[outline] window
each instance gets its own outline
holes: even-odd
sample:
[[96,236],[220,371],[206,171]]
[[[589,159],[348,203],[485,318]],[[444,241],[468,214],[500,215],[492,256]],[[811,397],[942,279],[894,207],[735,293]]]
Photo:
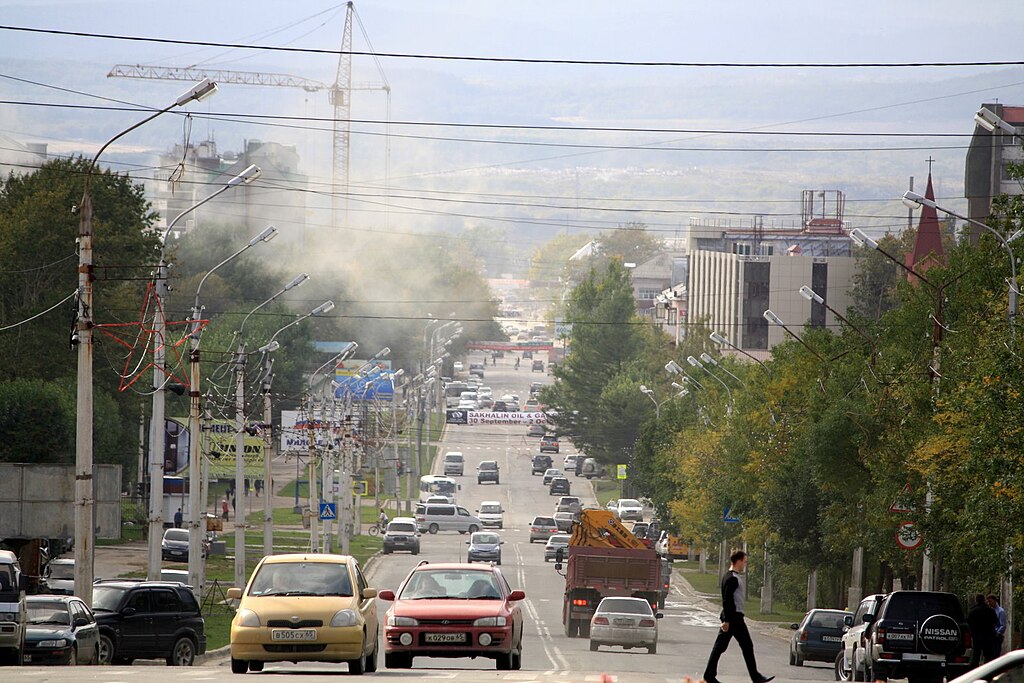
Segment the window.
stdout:
[[770,262],[746,262],[743,268],[743,308],[744,314],[742,334],[742,348],[759,349],[768,349],[768,322],[763,317],[763,313],[769,306]]
[[[827,303],[828,263],[813,263],[812,268],[811,289],[823,298]],[[826,310],[825,305],[812,300],[811,305],[811,326],[818,329],[824,329],[826,325]]]
[[138,613],[146,613],[150,612],[150,603],[148,591],[142,590],[133,593],[129,598],[124,608],[132,608]]
[[638,299],[643,300],[653,300],[657,298],[663,290],[660,288],[654,288],[642,287],[638,289]]
[[732,253],[739,255],[751,255],[752,251],[752,246],[748,243],[733,243],[732,248]]
[[163,613],[170,612],[180,612],[180,604],[176,595],[172,590],[154,590],[151,596],[153,612],[159,612]]

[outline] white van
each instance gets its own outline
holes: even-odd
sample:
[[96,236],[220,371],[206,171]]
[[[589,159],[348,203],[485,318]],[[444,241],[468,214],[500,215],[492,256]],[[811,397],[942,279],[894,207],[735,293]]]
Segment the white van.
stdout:
[[443,475],[448,476],[464,476],[464,457],[462,452],[449,452],[445,454],[443,461]]
[[423,504],[417,506],[415,516],[417,527],[420,532],[435,534],[441,531],[457,531],[461,533],[475,533],[483,526],[481,521],[478,517],[471,515],[467,509],[461,506],[440,504]]
[[483,526],[488,527],[495,527],[499,529],[503,529],[503,507],[499,501],[482,501],[477,512],[479,518]]

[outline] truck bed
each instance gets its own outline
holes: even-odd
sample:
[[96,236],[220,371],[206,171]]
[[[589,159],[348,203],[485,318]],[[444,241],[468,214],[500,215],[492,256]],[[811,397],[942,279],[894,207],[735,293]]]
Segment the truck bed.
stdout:
[[655,551],[647,549],[601,548],[577,546],[570,546],[568,564],[566,574],[566,589],[585,588],[597,590],[603,594],[629,594],[639,591],[659,591],[661,586],[661,569],[659,559]]

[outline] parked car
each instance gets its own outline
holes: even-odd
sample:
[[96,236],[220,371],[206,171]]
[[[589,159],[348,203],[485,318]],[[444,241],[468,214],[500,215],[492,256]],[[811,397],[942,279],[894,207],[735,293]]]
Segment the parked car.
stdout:
[[531,475],[540,474],[544,474],[552,465],[552,458],[547,455],[535,455],[532,460],[532,464]]
[[544,551],[544,558],[545,562],[555,560],[559,549],[564,549],[568,547],[571,535],[563,533],[557,533],[548,537]]
[[497,501],[482,501],[478,510],[476,511],[483,527],[495,527],[499,529],[503,529],[503,508],[501,503]]
[[544,426],[540,424],[532,424],[528,426],[527,435],[529,437],[542,437],[546,435],[546,430]]
[[559,444],[558,437],[554,435],[545,435],[541,438],[540,447],[540,452],[546,452],[559,453]]
[[205,623],[198,603],[191,589],[179,583],[123,580],[101,580],[94,585],[92,609],[99,629],[99,664],[130,664],[136,659],[164,659],[170,666],[192,666],[196,657],[206,651]]
[[265,556],[257,565],[245,588],[230,588],[226,597],[240,601],[230,629],[231,671],[236,674],[262,670],[266,662],[346,662],[351,675],[376,671],[378,655],[378,619],[376,605],[377,590],[368,586],[355,558],[343,555],[302,553]]
[[73,558],[60,558],[51,560],[47,563],[44,575],[45,592],[52,595],[74,595],[74,571],[75,563]]
[[189,551],[189,533],[187,529],[173,528],[165,530],[161,543],[161,555],[163,560],[168,561],[174,561],[187,562]]
[[645,598],[625,597],[606,597],[601,600],[590,622],[590,651],[597,651],[600,646],[621,646],[626,649],[639,648],[646,648],[649,654],[655,654],[657,650],[658,634],[657,622],[663,615],[654,613],[649,602]]
[[551,478],[549,489],[549,495],[567,495],[571,493],[571,485],[568,479],[563,476],[559,476]]
[[623,521],[628,520],[643,521],[643,507],[639,500],[633,499],[619,499],[616,507],[614,511],[617,517]]
[[33,665],[44,664],[74,665],[99,663],[99,629],[92,611],[80,598],[61,595],[36,595],[27,597],[27,626],[24,645],[24,663]]
[[498,534],[490,531],[472,533],[471,538],[465,542],[469,546],[467,550],[467,562],[471,563],[475,561],[494,562],[499,565],[501,564],[501,546],[503,542]]
[[544,372],[545,368],[544,361],[539,359],[532,361],[531,368],[531,372]]
[[408,551],[413,555],[418,555],[420,551],[420,535],[417,530],[415,517],[397,517],[387,524],[383,538],[382,553],[388,554],[398,551]]
[[569,512],[578,515],[582,509],[582,503],[580,498],[576,496],[562,496],[556,504],[556,512]]
[[567,532],[571,531],[572,525],[576,518],[576,515],[570,512],[556,512],[553,517],[560,532]]
[[578,466],[579,474],[589,479],[602,476],[603,472],[603,467],[593,458],[585,458]]
[[478,484],[482,484],[485,482],[491,482],[495,484],[500,484],[500,475],[498,462],[493,460],[487,460],[480,463],[477,468],[478,474]]
[[802,666],[805,661],[813,661],[834,662],[842,647],[842,636],[845,631],[845,610],[813,609],[806,613],[803,619],[798,623],[790,624],[794,631],[790,644],[789,664],[795,666]]
[[554,468],[549,467],[544,473],[543,478],[543,485],[550,485],[552,479],[556,477],[563,477],[563,473],[560,469]]
[[871,627],[884,594],[872,594],[862,599],[858,607],[852,615],[845,615],[844,620],[847,629],[842,637],[841,650],[837,657],[834,665],[836,680],[845,681],[862,680],[865,673],[864,664],[864,653],[867,647]]
[[417,656],[460,658],[479,657],[494,659],[498,670],[520,669],[522,664],[523,618],[520,603],[526,596],[521,590],[512,591],[497,566],[441,563],[437,564],[421,563],[410,572],[397,591],[381,591],[380,599],[393,602],[386,615],[384,634],[385,667],[396,669],[409,669]]
[[558,527],[553,517],[547,516],[536,516],[530,524],[530,544],[538,540],[546,541],[552,534],[558,533]]
[[462,452],[451,451],[446,453],[443,460],[443,476],[463,476],[464,472],[464,457]]

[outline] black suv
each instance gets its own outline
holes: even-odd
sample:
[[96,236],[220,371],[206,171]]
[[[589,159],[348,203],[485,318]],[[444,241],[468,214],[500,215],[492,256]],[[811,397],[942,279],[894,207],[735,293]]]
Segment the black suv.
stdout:
[[200,611],[200,607],[190,588],[183,584],[174,582],[112,580],[97,582],[93,588],[93,610],[99,629],[99,664],[130,664],[136,659],[165,659],[169,666],[191,666],[196,656],[206,651],[205,623]]
[[[950,680],[966,672],[970,667],[971,652],[969,631],[960,602],[955,594],[941,592],[895,591],[882,598],[875,616],[869,615],[865,620],[870,626],[863,655],[863,663],[867,680],[903,678],[922,683],[939,682],[946,678]],[[847,616],[847,625],[852,625],[852,616]]]
[[490,460],[486,461],[481,461],[477,468],[478,472],[478,485],[487,482],[492,482],[495,484],[500,484],[500,478],[499,467],[497,461]]
[[539,474],[543,475],[548,469],[552,467],[552,458],[548,455],[534,455],[532,462],[532,466],[531,475]]

